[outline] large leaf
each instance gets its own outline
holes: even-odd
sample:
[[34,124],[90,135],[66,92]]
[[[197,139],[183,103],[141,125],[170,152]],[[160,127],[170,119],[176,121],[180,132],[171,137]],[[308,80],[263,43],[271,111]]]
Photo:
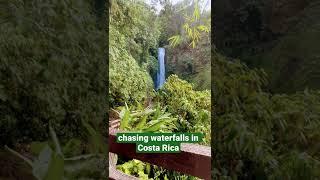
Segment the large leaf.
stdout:
[[55,153],[53,153],[51,157],[51,160],[49,164],[47,173],[44,179],[45,180],[62,180],[64,176],[64,160],[61,154]]
[[55,146],[55,151],[59,154],[63,156],[59,141],[54,130],[50,125],[49,128],[50,134]]
[[193,13],[193,17],[195,20],[199,20],[200,16],[200,11],[198,3],[198,1],[196,1],[195,4],[194,12]]
[[46,176],[48,172],[49,163],[50,163],[52,155],[52,150],[47,144],[42,150],[39,155],[37,159],[33,162],[33,170],[32,172],[35,177],[40,180],[43,180]]
[[106,155],[104,154],[87,154],[89,155],[84,155],[65,159],[65,176],[69,179],[76,179],[76,177],[80,177],[84,178],[84,176],[91,179],[98,174],[101,174],[102,171],[104,171],[106,164]]
[[181,41],[181,36],[180,35],[176,35],[171,37],[167,40],[170,42],[170,46],[173,46],[174,47],[178,45]]
[[147,128],[143,129],[144,131],[148,132],[152,132],[159,131],[161,129],[162,125],[163,125],[167,122],[165,121],[160,121],[156,123]]
[[158,116],[157,120],[169,119],[171,114],[172,113],[166,113],[162,114],[159,118]]
[[123,116],[121,118],[120,129],[123,130],[127,128],[130,120],[130,111],[128,109],[124,109],[123,112]]
[[91,152],[96,153],[102,152],[106,153],[107,150],[106,143],[104,143],[103,136],[90,125],[87,122],[83,122],[83,124],[87,130],[89,135],[89,141],[91,146],[90,147]]
[[148,115],[154,113],[156,110],[148,108],[142,111],[138,112],[136,112],[131,114],[131,117],[136,117]]
[[140,120],[136,126],[136,129],[139,130],[143,129],[144,126],[145,128],[147,121],[147,116],[146,115],[141,118],[140,119]]
[[207,32],[207,34],[210,30],[208,29],[210,28],[204,25],[200,25],[196,27],[198,28],[197,29],[201,30],[199,31]]

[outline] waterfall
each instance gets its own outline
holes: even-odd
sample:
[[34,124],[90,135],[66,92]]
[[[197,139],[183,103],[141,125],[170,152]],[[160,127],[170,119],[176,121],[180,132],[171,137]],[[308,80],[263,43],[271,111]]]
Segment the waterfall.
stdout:
[[156,84],[156,89],[162,88],[160,87],[164,84],[165,80],[165,66],[164,61],[165,53],[165,49],[163,48],[158,48],[158,60],[159,68],[157,73]]

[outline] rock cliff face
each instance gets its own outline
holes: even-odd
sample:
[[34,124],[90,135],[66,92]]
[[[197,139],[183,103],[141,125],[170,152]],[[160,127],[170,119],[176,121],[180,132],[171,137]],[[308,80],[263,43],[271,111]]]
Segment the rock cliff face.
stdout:
[[249,1],[241,0],[215,0],[213,12],[214,14],[214,41],[217,48],[223,53],[228,56],[240,58],[250,66],[255,67],[262,67],[268,72],[270,79],[270,90],[276,92],[293,92],[297,90],[302,90],[307,87],[314,89],[320,88],[320,51],[320,0],[253,0]]

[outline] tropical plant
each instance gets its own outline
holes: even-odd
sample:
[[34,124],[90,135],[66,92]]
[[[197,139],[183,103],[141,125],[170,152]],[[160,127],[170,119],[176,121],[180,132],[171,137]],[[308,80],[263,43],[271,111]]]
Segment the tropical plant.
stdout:
[[[141,101],[152,93],[153,85],[152,78],[156,73],[157,63],[156,54],[157,43],[160,33],[157,27],[155,12],[150,11],[149,6],[143,2],[121,1],[112,1],[110,9],[109,38],[109,60],[110,64],[109,69],[109,87],[111,106],[115,106],[124,105],[123,101],[130,104],[136,101]],[[150,24],[155,24],[155,26],[150,27]]]
[[[110,10],[109,36],[110,68],[110,82],[111,104],[112,110],[116,115],[111,118],[120,119],[120,129],[125,131],[136,132],[205,132],[206,135],[204,144],[210,144],[210,104],[210,91],[199,92],[189,88],[190,84],[180,79],[176,81],[170,79],[166,89],[158,93],[153,91],[151,78],[155,73],[157,69],[156,50],[159,46],[165,46],[168,35],[174,32],[171,24],[165,19],[180,19],[178,18],[170,18],[173,6],[170,7],[168,1],[163,1],[168,7],[165,13],[157,17],[155,11],[148,5],[141,1],[124,0],[114,1],[112,0]],[[136,160],[130,160],[119,157],[117,168],[125,173],[144,179],[192,179],[193,177],[184,175],[155,166]],[[200,37],[199,33],[203,32],[208,35],[209,30],[201,24],[205,18],[200,19],[200,12],[195,12],[193,17],[195,21],[188,21],[189,29],[185,26],[186,30],[195,34],[194,43],[197,43]],[[184,94],[174,93],[175,83]],[[179,25],[182,21],[178,20],[179,29],[184,28]]]
[[[178,127],[185,122],[178,122],[176,117],[175,119],[170,113],[166,112],[166,108],[161,108],[160,104],[158,104],[153,108],[149,107],[145,108],[140,104],[138,103],[130,108],[127,106],[118,108],[122,111],[116,111],[121,119],[120,129],[125,130],[132,132],[170,132],[179,131]],[[182,175],[181,173],[170,171],[160,167],[134,159],[135,160],[125,161],[123,162],[121,158],[119,158],[118,161],[117,169],[127,174],[135,176],[145,180],[152,179],[156,180],[165,179],[172,179],[172,178],[184,180],[191,179],[198,179],[192,176]],[[196,127],[188,126],[189,130],[188,132],[192,131],[192,127],[194,130],[194,132],[200,132],[198,128],[199,128],[200,124]],[[210,142],[210,138],[206,137],[208,140],[206,143]]]
[[79,138],[85,135],[86,130],[81,121],[83,121],[92,125],[95,130],[103,123],[105,116],[105,109],[107,102],[106,93],[107,63],[105,59],[106,42],[105,31],[98,28],[92,6],[89,2],[80,0],[79,1],[67,0],[63,3],[53,0],[35,1],[19,0],[1,1],[0,6],[1,11],[0,16],[0,50],[1,54],[0,63],[0,142],[2,146],[6,144],[10,146],[17,142],[45,141],[48,137],[48,121],[56,129],[58,136],[64,139]]
[[[171,117],[171,114],[166,112],[166,110],[161,108],[159,104],[155,107],[149,107],[145,108],[139,103],[135,103],[137,104],[129,108],[127,105],[123,107],[117,107],[122,111],[113,110],[116,111],[121,120],[120,129],[125,130],[132,132],[173,132],[176,128],[176,118]],[[141,179],[149,179],[151,165],[138,160],[134,160],[128,161],[122,164],[117,165],[117,168],[127,174],[139,177]]]
[[214,135],[216,143],[213,176],[212,178],[219,178],[276,179],[280,178],[289,179],[302,179],[300,178],[315,179],[320,177],[319,171],[320,167],[319,159],[318,146],[315,142],[319,139],[320,135],[318,130],[320,123],[319,119],[320,97],[319,91],[311,91],[307,90],[290,95],[280,94],[272,94],[264,92],[263,88],[266,84],[266,75],[263,71],[256,69],[250,69],[239,61],[235,60],[231,61],[216,53],[214,59],[214,67],[215,77],[213,78],[215,86],[215,94],[214,98],[216,102],[215,119],[217,130]]
[[33,161],[19,153],[10,148],[6,146],[5,148],[10,152],[23,160],[32,168],[32,172],[35,178],[39,180],[71,179],[83,177],[92,178],[96,177],[99,178],[103,177],[104,173],[100,168],[107,168],[102,166],[107,163],[99,165],[99,161],[101,161],[100,163],[105,160],[103,154],[92,154],[84,155],[73,157],[66,158],[63,153],[58,139],[52,127],[49,128],[51,138],[53,142],[54,148],[50,147],[48,143],[43,143],[41,149],[37,158]]
[[201,33],[209,33],[210,31],[211,26],[210,19],[200,19],[201,14],[199,6],[199,2],[198,0],[194,0],[192,4],[193,6],[193,12],[191,16],[187,14],[186,16],[185,14],[185,21],[183,25],[183,30],[184,30],[182,34],[172,36],[167,40],[171,43],[169,44],[174,47],[180,44],[185,41],[189,41],[189,45],[193,48],[195,48],[197,43],[199,42],[201,35]]
[[118,114],[121,120],[120,129],[130,131],[153,132],[171,132],[175,130],[176,128],[176,118],[172,117],[170,113],[167,113],[165,109],[160,109],[162,108],[158,105],[154,108],[148,107],[144,109],[143,108],[142,106],[136,106],[138,107],[132,106],[130,109],[127,105],[124,107],[119,107],[117,108],[122,110],[121,111],[117,111],[115,110]]
[[211,140],[211,95],[210,91],[206,90],[202,91],[195,91],[192,84],[180,79],[175,75],[171,75],[167,80],[162,89],[158,93],[157,97],[159,101],[163,105],[168,106],[168,111],[179,118],[178,131],[183,132],[201,132],[205,132],[205,138],[204,140],[206,144],[210,144]]
[[135,159],[130,161],[123,163],[125,164],[117,165],[117,169],[122,171],[127,174],[135,176],[142,180],[149,180],[148,176],[150,173],[150,164],[146,163],[141,162],[143,161],[135,160]]

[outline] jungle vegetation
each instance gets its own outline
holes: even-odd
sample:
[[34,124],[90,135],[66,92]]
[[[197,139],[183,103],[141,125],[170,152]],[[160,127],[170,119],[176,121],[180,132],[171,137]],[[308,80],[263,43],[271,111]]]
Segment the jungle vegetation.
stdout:
[[[205,134],[202,144],[209,146],[211,142],[211,102],[210,75],[201,74],[201,68],[210,69],[210,11],[200,11],[200,2],[187,0],[174,4],[170,1],[156,1],[149,3],[145,1],[123,0],[112,0],[110,10],[109,33],[109,57],[110,63],[109,80],[110,101],[112,114],[111,119],[121,118],[120,128],[127,131],[170,132],[201,132]],[[117,168],[125,173],[144,179],[197,179],[194,177],[185,175],[143,162],[119,157],[117,163]],[[157,51],[159,47],[164,47],[169,52],[166,56],[167,79],[164,85],[158,90],[154,89],[155,76],[158,69]],[[194,70],[188,70],[186,74],[181,74],[184,70],[183,63],[179,64],[172,60],[174,52],[178,52],[187,56],[191,54],[188,61],[197,65]],[[207,81],[207,85],[200,87],[202,83],[194,84],[196,77]],[[158,12],[153,3],[159,3],[163,8]],[[205,47],[206,53],[200,52],[201,47]],[[196,58],[197,53],[205,58]]]
[[0,0],[0,7],[0,65],[0,179],[79,179],[84,178],[97,179],[105,177],[105,169],[107,122],[106,116],[107,100],[107,63],[105,55],[107,53],[106,26],[100,23],[104,15],[105,3],[76,0],[57,1],[53,0],[36,1],[22,0]]
[[[281,0],[283,6],[278,7],[275,0],[270,0],[275,6],[269,6],[263,1],[215,0],[213,26],[211,30],[211,12],[198,5],[207,1],[183,0],[175,4],[168,0],[152,1],[163,6],[159,13],[153,4],[138,0],[117,0],[89,2],[77,0],[55,1],[0,0],[0,146],[0,179],[16,179],[22,176],[26,179],[78,179],[82,178],[93,179],[105,178],[106,141],[108,118],[121,118],[120,129],[159,132],[203,132],[205,136],[203,145],[214,145],[212,179],[320,179],[319,145],[320,99],[318,73],[318,14],[319,2],[315,0]],[[136,160],[118,157],[118,170],[143,179],[191,179],[195,178]],[[154,81],[158,67],[156,50],[160,47],[166,48],[166,83],[157,92],[154,88]],[[104,4],[109,4],[109,21],[105,19]],[[287,8],[284,14],[280,13],[281,8]],[[109,68],[106,56],[109,51]],[[213,93],[213,102],[211,102],[211,88]],[[211,44],[211,31],[214,36]]]
[[319,1],[315,0],[306,1],[302,0],[283,0],[271,1],[256,0],[252,1],[216,0],[213,6],[214,26],[213,30],[214,34],[213,41],[216,47],[213,52],[213,89],[215,108],[215,115],[214,121],[216,125],[214,138],[216,148],[213,173],[213,179],[319,179],[320,175],[319,148],[320,102],[318,70],[319,61],[318,57],[319,45],[315,37],[319,36],[318,21]]

